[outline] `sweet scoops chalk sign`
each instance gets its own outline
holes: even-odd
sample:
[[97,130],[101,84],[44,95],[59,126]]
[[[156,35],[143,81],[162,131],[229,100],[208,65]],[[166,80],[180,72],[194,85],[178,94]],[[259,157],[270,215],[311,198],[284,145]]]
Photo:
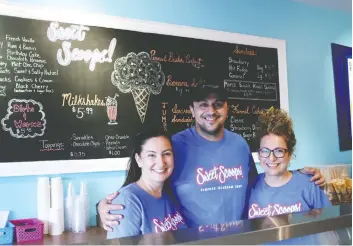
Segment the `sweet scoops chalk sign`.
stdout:
[[[89,15],[82,19],[71,16],[70,21],[52,12],[40,12],[41,18],[32,17],[30,9],[24,10],[7,4],[4,9],[16,16],[0,15],[0,97],[1,141],[7,143],[0,150],[0,163],[12,163],[13,166],[38,165],[38,160],[51,167],[50,171],[22,171],[27,173],[119,170],[125,168],[126,161],[131,152],[131,140],[142,126],[159,125],[172,133],[177,132],[193,125],[193,119],[184,98],[197,86],[204,83],[221,85],[229,94],[229,114],[227,128],[240,134],[247,140],[254,151],[254,127],[258,113],[270,107],[287,107],[284,41],[263,38],[257,39],[244,35],[216,32],[156,23],[141,22],[114,17],[96,17]],[[19,148],[23,151],[20,156],[14,150]],[[60,167],[54,166],[53,162],[60,163]]]

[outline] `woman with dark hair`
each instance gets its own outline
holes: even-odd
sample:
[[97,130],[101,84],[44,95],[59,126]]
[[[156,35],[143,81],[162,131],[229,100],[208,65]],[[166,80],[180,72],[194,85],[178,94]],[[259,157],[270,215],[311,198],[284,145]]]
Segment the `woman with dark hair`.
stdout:
[[107,239],[139,235],[147,233],[168,231],[186,227],[184,220],[173,201],[170,186],[168,181],[174,167],[174,161],[172,148],[169,136],[165,132],[158,130],[148,130],[137,134],[135,139],[133,152],[128,164],[126,179],[122,187],[119,191],[120,195],[111,202],[114,204],[125,204],[125,209],[121,211],[115,211],[130,219],[120,221],[119,229],[115,227],[112,232],[107,233]]

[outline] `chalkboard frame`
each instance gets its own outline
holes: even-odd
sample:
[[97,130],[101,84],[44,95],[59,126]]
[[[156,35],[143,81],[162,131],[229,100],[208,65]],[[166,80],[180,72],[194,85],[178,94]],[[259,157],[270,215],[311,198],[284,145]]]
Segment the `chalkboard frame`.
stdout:
[[[280,105],[282,109],[289,111],[286,52],[286,44],[284,40],[220,31],[186,26],[126,18],[114,16],[73,11],[73,10],[42,7],[37,6],[11,3],[0,3],[0,15],[49,21],[54,21],[72,23],[93,26],[143,32],[190,38],[241,44],[258,46],[263,47],[276,48],[278,52],[278,60],[280,95]],[[55,174],[118,171],[126,170],[126,165],[128,158],[105,158],[103,159],[77,160],[35,161],[33,162],[20,162],[0,163],[0,177],[14,176]],[[252,153],[255,161],[258,162],[257,153]]]

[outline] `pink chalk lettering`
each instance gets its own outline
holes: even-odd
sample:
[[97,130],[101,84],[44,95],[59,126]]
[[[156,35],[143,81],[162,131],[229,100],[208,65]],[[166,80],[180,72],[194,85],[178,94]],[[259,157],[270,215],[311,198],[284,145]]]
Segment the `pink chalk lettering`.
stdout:
[[11,99],[8,103],[7,113],[5,117],[1,121],[2,128],[6,131],[8,131],[12,137],[19,138],[34,138],[38,136],[42,136],[44,134],[46,127],[46,123],[45,114],[43,110],[43,106],[41,103],[31,99]]
[[25,121],[27,119],[26,114],[26,113],[33,112],[34,112],[34,107],[31,107],[27,102],[25,106],[25,107],[20,104],[14,104],[12,105],[13,109],[13,112],[18,112],[23,113],[23,117]]
[[14,120],[14,122],[15,128],[19,129],[24,128],[41,128],[42,126],[42,122],[40,121],[27,122],[22,120]]

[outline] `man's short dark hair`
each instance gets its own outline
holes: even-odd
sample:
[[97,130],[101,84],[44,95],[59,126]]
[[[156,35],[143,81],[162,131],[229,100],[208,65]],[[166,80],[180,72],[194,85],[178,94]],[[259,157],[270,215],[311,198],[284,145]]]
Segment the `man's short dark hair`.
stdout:
[[219,85],[205,84],[198,87],[193,88],[193,89],[189,95],[189,104],[192,105],[194,101],[195,102],[202,101],[206,99],[212,94],[216,95],[217,100],[223,101],[227,101],[228,99],[228,94],[226,90],[220,86]]

